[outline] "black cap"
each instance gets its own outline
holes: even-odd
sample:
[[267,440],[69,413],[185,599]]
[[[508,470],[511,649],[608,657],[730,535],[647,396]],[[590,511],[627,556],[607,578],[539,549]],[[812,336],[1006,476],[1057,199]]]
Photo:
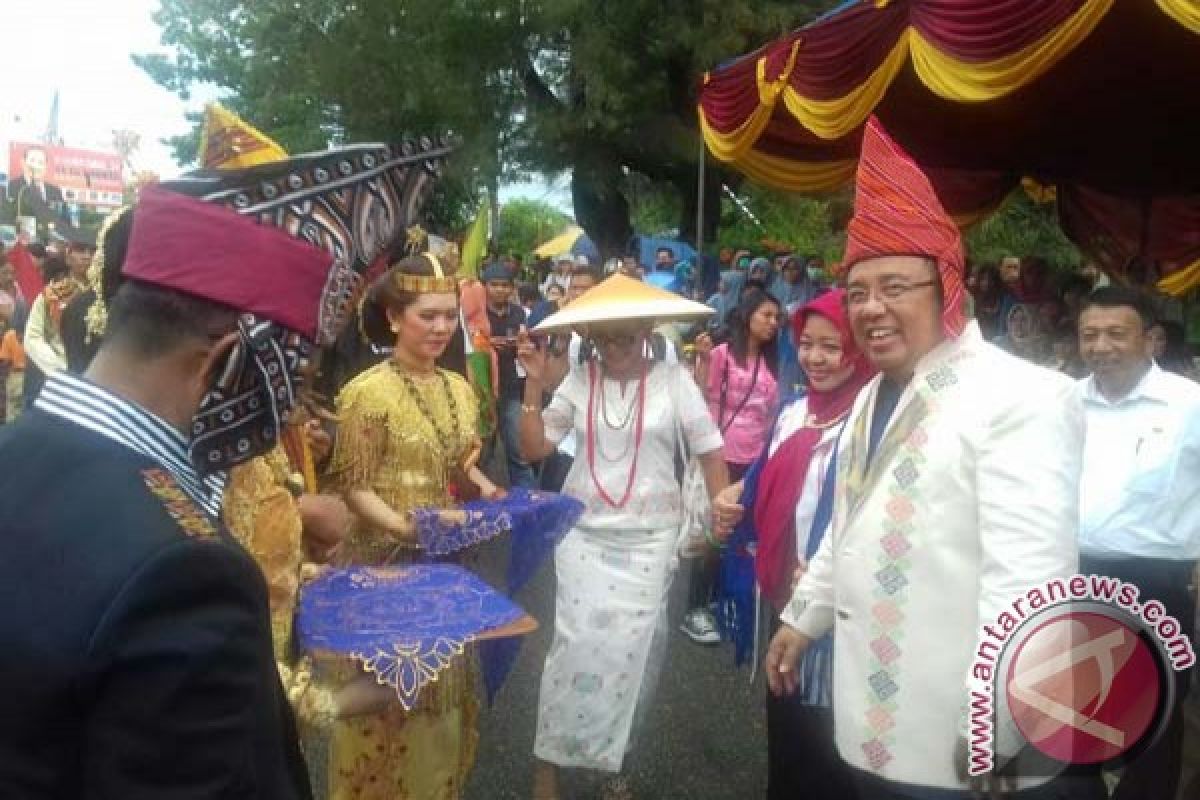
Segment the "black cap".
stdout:
[[71,246],[80,246],[92,249],[95,249],[97,245],[96,233],[95,229],[80,228],[69,226],[62,229],[64,238]]

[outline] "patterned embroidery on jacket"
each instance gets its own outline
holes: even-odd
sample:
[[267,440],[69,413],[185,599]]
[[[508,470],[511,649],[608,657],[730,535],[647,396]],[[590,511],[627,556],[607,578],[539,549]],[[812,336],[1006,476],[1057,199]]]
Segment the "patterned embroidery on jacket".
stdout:
[[211,536],[216,534],[216,529],[205,513],[199,509],[196,505],[178,485],[167,470],[156,468],[142,470],[143,478],[148,489],[159,498],[167,512],[188,536]]
[[[883,533],[876,562],[874,598],[870,628],[870,653],[865,722],[861,748],[871,769],[879,772],[892,760],[896,737],[892,730],[902,690],[896,666],[902,653],[903,629],[912,561],[908,556],[913,544],[915,510],[920,499],[919,482],[926,460],[924,450],[930,439],[925,424],[939,406],[938,399],[928,392],[921,390],[884,439],[876,458],[882,463],[897,463],[890,473],[889,498],[884,505]],[[930,373],[925,380],[933,394],[959,383],[953,366],[965,357],[960,354]]]

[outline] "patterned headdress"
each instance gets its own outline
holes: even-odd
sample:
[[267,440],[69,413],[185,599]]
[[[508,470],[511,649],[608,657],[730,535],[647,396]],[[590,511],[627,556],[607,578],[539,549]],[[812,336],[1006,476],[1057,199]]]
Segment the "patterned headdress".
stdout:
[[967,324],[962,303],[965,299],[963,247],[957,226],[942,207],[929,180],[913,160],[886,132],[876,117],[872,116],[865,129],[857,175],[854,214],[848,226],[848,239],[843,265],[844,272],[862,260],[890,255],[922,255],[935,259],[942,284],[944,302],[943,328],[947,336],[957,337]]
[[194,419],[190,448],[193,463],[203,471],[226,469],[269,449],[297,402],[305,369],[315,346],[333,343],[363,285],[363,276],[392,249],[417,216],[421,204],[452,145],[424,138],[395,145],[357,145],[234,170],[203,170],[145,190],[135,214],[123,275],[199,296],[242,310],[238,328],[240,339]]

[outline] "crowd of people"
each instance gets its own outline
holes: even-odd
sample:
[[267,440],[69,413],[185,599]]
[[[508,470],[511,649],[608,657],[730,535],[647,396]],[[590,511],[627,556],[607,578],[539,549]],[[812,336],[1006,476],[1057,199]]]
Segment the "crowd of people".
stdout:
[[[1023,798],[1106,798],[1110,791],[1097,769],[1051,769],[998,733],[995,772],[969,777],[964,749],[970,664],[982,626],[1027,588],[1084,571],[1130,580],[1191,632],[1197,608],[1190,585],[1200,553],[1200,386],[1177,320],[1136,289],[1115,285],[1091,265],[1057,277],[1033,254],[968,268],[961,238],[920,170],[874,121],[866,132],[845,256],[834,277],[816,257],[722,251],[719,284],[706,297],[702,270],[663,247],[645,267],[633,256],[600,266],[564,253],[540,276],[515,258],[491,260],[476,279],[457,276],[453,247],[397,245],[354,309],[346,302],[344,266],[285,228],[249,222],[231,210],[153,186],[99,231],[48,250],[21,243],[0,263],[0,366],[5,382],[0,481],[1,676],[12,697],[0,742],[0,795],[51,797],[459,798],[477,752],[479,696],[475,650],[452,655],[410,708],[352,657],[298,651],[294,627],[299,592],[313,565],[366,567],[424,562],[413,514],[536,487],[576,498],[583,513],[553,549],[557,601],[530,749],[534,800],[559,799],[562,767],[607,772],[606,797],[630,797],[625,760],[653,703],[668,641],[667,597],[684,555],[690,584],[681,632],[702,646],[732,639],[740,658],[758,658],[753,634],[766,616],[768,797],[944,799],[1005,790]],[[1175,673],[1164,732],[1120,772],[1113,797],[1173,799],[1180,783],[1186,671]],[[362,362],[324,403],[312,393],[315,352],[350,337]],[[708,526],[681,536],[696,508],[708,508]]]

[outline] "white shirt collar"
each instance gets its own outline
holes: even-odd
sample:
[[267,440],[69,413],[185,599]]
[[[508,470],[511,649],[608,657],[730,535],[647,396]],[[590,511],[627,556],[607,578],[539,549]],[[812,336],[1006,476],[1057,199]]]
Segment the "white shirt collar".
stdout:
[[1163,385],[1163,370],[1151,361],[1150,368],[1146,371],[1138,382],[1128,394],[1114,402],[1110,402],[1100,391],[1096,383],[1095,375],[1090,375],[1084,379],[1083,398],[1087,402],[1099,405],[1116,407],[1142,399],[1146,399],[1164,403],[1169,402],[1169,393]]

